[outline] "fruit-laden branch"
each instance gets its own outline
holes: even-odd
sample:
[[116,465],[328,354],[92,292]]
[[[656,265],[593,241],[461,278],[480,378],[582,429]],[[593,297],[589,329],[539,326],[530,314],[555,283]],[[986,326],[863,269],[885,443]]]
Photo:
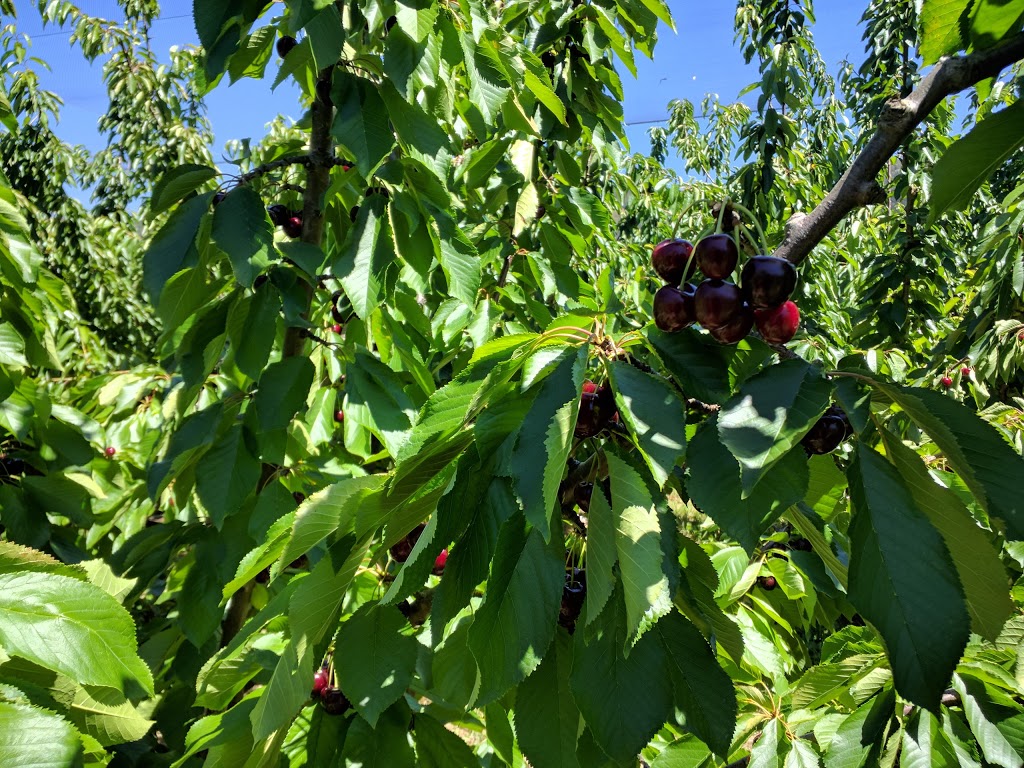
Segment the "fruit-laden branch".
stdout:
[[996,47],[964,56],[943,58],[906,98],[893,98],[885,104],[874,134],[843,176],[816,208],[809,214],[797,214],[787,224],[784,239],[774,254],[798,265],[824,237],[849,213],[856,208],[885,201],[885,193],[877,180],[879,172],[918,125],[948,96],[998,74],[1004,68],[1024,58],[1024,32]]

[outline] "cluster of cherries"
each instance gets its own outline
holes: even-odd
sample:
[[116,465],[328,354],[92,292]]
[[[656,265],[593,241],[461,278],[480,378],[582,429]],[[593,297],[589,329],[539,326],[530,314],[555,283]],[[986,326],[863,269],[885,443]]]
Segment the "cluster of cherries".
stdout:
[[312,699],[319,704],[328,715],[342,715],[352,707],[350,702],[333,679],[332,666],[328,658],[314,675],[313,686],[310,694]]
[[[421,523],[415,528],[405,537],[391,547],[389,551],[393,559],[399,563],[405,563],[410,556],[415,545],[423,532],[426,525]],[[432,573],[436,575],[441,575],[444,571],[448,555],[448,551],[446,547],[435,559]]]
[[[953,387],[954,381],[951,376],[946,375],[940,379],[940,383],[944,388],[949,389]],[[964,366],[961,370],[961,373],[964,378],[969,378],[973,370],[968,366]]]
[[[671,239],[660,242],[652,251],[653,268],[666,283],[654,296],[654,319],[658,328],[667,332],[678,331],[698,322],[721,344],[735,344],[747,335],[755,325],[763,338],[770,343],[786,343],[794,337],[799,325],[799,309],[789,298],[796,284],[797,274],[794,265],[787,260],[771,256],[753,256],[743,266],[740,287],[729,280],[738,265],[739,251],[735,240],[725,232],[703,237],[695,246],[685,239]],[[705,278],[698,286],[688,283],[698,268]]]
[[303,220],[300,211],[294,211],[281,204],[275,204],[267,207],[268,214],[274,226],[281,227],[286,235],[293,239],[301,238],[303,227]]

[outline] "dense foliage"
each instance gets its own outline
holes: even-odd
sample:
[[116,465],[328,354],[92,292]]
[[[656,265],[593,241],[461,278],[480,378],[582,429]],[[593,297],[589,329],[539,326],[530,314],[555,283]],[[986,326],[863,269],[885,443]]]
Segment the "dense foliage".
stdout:
[[[756,105],[672,102],[668,127],[653,130],[650,156],[625,150],[621,82],[672,21],[663,0],[345,0],[204,0],[193,5],[202,50],[178,49],[163,67],[148,40],[156,3],[123,0],[123,25],[92,18],[68,2],[39,3],[42,19],[71,32],[86,59],[103,61],[111,105],[101,125],[110,147],[94,156],[59,139],[59,97],[41,90],[14,20],[0,41],[0,504],[0,766],[654,766],[1024,766],[1024,310],[1023,3],[994,0],[871,1],[864,12],[865,58],[832,78],[814,46],[811,0],[739,0],[736,43],[759,71]],[[666,295],[713,326],[710,292],[744,294],[765,313],[790,295],[758,294],[750,257],[785,246],[788,224],[820,214],[820,202],[899,111],[930,87],[929,66],[956,54],[967,71],[986,55],[1007,57],[999,77],[966,77],[962,110],[942,99],[902,136],[869,197],[796,259],[800,333],[792,340],[747,307],[742,334],[651,321]],[[212,167],[203,102],[245,77],[297,83],[309,112],[295,127],[276,121],[261,140],[229,145],[230,176]],[[662,293],[651,246],[672,237],[697,242],[704,284]],[[737,242],[739,262],[713,256],[702,242]],[[678,152],[686,178],[664,166]]]

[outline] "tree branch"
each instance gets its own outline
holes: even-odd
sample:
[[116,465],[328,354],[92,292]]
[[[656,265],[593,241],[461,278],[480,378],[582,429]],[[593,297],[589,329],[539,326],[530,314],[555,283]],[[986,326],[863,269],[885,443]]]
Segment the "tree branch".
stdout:
[[[333,121],[333,106],[315,96],[311,108],[312,128],[308,155],[280,159],[252,171],[244,177],[256,178],[257,171],[265,173],[273,167],[281,167],[291,164],[303,164],[307,170],[306,191],[304,197],[302,242],[320,246],[324,230],[323,199],[329,185],[331,168],[338,162],[334,155],[331,128]],[[250,581],[235,592],[230,601],[226,616],[222,622],[222,647],[226,646],[244,624],[250,611],[254,582]],[[303,327],[289,327],[285,333],[282,356],[286,358],[303,354],[307,337],[311,334]],[[305,290],[303,318],[308,318],[314,290],[312,285],[300,281]],[[334,67],[328,67],[319,73],[318,81],[330,83]],[[275,469],[272,465],[263,464],[264,479]],[[258,488],[261,493],[266,482]]]
[[948,96],[998,74],[1002,69],[1024,58],[1024,32],[993,48],[963,56],[942,58],[907,97],[890,99],[884,107],[874,134],[840,180],[810,214],[797,214],[787,223],[784,238],[774,255],[799,264],[824,237],[849,213],[856,208],[885,201],[885,194],[877,179],[879,172],[918,125]]

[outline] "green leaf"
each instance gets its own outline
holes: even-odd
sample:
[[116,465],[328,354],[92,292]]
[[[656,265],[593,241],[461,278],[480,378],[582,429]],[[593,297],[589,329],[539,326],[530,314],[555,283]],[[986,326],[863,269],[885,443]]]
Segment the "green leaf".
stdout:
[[723,531],[741,544],[751,554],[764,531],[790,507],[802,498],[808,483],[808,463],[801,447],[791,450],[767,472],[748,498],[741,498],[740,468],[736,460],[722,443],[717,426],[718,415],[713,415],[702,425],[693,438],[688,451],[686,487],[693,503],[704,513],[711,517]]
[[744,339],[736,345],[722,345],[707,336],[690,329],[677,333],[666,333],[654,328],[648,328],[645,333],[648,345],[663,362],[668,372],[678,383],[686,397],[691,397],[710,404],[723,404],[729,399],[736,387],[757,370],[773,353],[772,349],[762,342],[752,338]]
[[0,765],[23,768],[72,768],[79,763],[81,746],[80,739],[72,726],[56,714],[24,704],[0,701]]
[[630,466],[611,453],[607,457],[611,487],[615,540],[627,619],[626,654],[639,637],[672,609],[671,595],[668,580],[663,570],[663,552],[661,546],[661,530],[654,504],[642,479]]
[[783,768],[783,761],[788,747],[783,726],[779,719],[772,717],[762,730],[760,738],[751,750],[750,760],[748,764],[749,768]]
[[663,379],[643,372],[626,363],[612,362],[608,369],[620,415],[635,441],[658,486],[662,487],[675,466],[686,452],[686,417],[684,405],[673,387]]
[[929,0],[922,4],[919,21],[921,41],[918,49],[925,65],[935,63],[940,57],[962,50],[965,46],[961,33],[961,18],[970,8],[973,0]]
[[377,86],[355,75],[336,73],[333,84],[332,97],[337,109],[332,129],[334,139],[353,161],[360,174],[365,178],[370,178],[374,171],[391,151],[395,144],[388,118],[388,113]]
[[24,572],[0,574],[0,646],[8,655],[19,656],[84,684],[106,686],[135,696],[140,689],[153,695],[153,680],[149,669],[138,655],[134,624],[128,613],[115,599],[93,584],[55,574]]
[[186,196],[217,176],[216,169],[195,164],[186,164],[167,170],[154,188],[149,202],[150,218],[169,209],[176,203]]
[[516,692],[514,707],[514,724],[519,747],[534,768],[579,768],[576,752],[580,721],[580,714],[570,690],[570,674],[573,658],[573,643],[567,632],[558,631],[554,642],[538,668],[520,684]]
[[175,210],[152,240],[143,258],[143,286],[154,304],[158,302],[164,286],[171,277],[183,269],[198,264],[198,253],[195,247],[195,242],[202,219],[208,210],[213,193],[207,193],[189,199]]
[[481,283],[481,259],[475,247],[466,235],[447,214],[437,211],[433,218],[439,241],[439,260],[447,281],[450,295],[458,299],[468,306],[474,306]]
[[1003,41],[1012,32],[1019,31],[1024,18],[1024,0],[978,0],[973,5],[970,18],[970,32],[972,48],[976,50],[982,50],[993,47]]
[[651,764],[651,768],[707,768],[711,765],[712,753],[705,744],[691,735],[686,735],[668,745]]
[[268,364],[277,334],[278,321],[281,308],[280,296],[271,282],[267,281],[255,289],[253,295],[244,297],[231,308],[227,323],[228,338],[234,351],[234,361],[239,370],[253,380],[258,380]]
[[[331,535],[343,536],[353,531],[358,511],[368,496],[379,492],[387,478],[385,474],[346,478],[325,488],[306,498],[296,511],[291,534],[285,549],[279,559],[279,567],[283,568],[309,551]],[[369,531],[360,531],[361,535]]]
[[885,688],[882,692],[860,706],[841,723],[830,744],[824,758],[826,768],[859,768],[868,764],[867,760],[873,753],[877,758],[882,746],[881,741],[885,734],[886,726],[894,714],[895,699],[891,688]]
[[927,517],[943,538],[951,555],[965,593],[973,631],[991,641],[998,637],[1006,620],[1014,613],[1014,607],[1008,589],[1008,575],[1000,560],[999,553],[986,532],[979,526],[958,496],[950,489],[942,487],[932,479],[921,459],[890,432],[883,430],[881,434],[887,453],[913,497],[917,506]]
[[567,125],[565,106],[552,89],[549,83],[539,77],[528,68],[524,74],[524,85],[563,125]]
[[356,710],[374,727],[384,711],[401,697],[411,681],[416,661],[418,645],[414,637],[401,633],[409,625],[397,608],[366,604],[342,624],[337,636],[336,645],[342,651],[333,658],[341,688]]
[[558,492],[573,440],[573,430],[579,406],[579,394],[582,383],[582,370],[586,363],[587,350],[585,346],[580,348],[566,347],[558,351],[558,364],[542,383],[539,391],[521,427],[509,461],[509,469],[528,521],[549,536],[550,524],[558,504]]
[[616,523],[616,518],[604,492],[596,486],[591,497],[588,519],[586,570],[585,624],[589,626],[598,618],[612,594],[617,580],[614,567],[618,557]]
[[28,362],[25,356],[25,340],[10,323],[0,322],[0,365],[16,367],[28,367]]
[[53,692],[54,699],[67,709],[68,717],[82,733],[93,737],[104,747],[136,741],[144,737],[155,721],[147,719],[120,693],[109,688],[97,686],[81,686],[66,678],[60,677]]
[[406,441],[416,415],[416,411],[399,378],[393,370],[379,360],[363,351],[358,351],[354,363],[346,367],[346,418],[376,433],[391,455],[398,455]]
[[315,368],[310,359],[305,357],[287,357],[267,367],[260,377],[253,404],[257,414],[261,430],[267,432],[287,427],[297,412],[304,407],[315,375]]
[[207,751],[205,762],[215,765],[243,765],[253,751],[253,738],[251,730],[250,717],[259,698],[257,693],[251,693],[225,712],[209,715],[198,720],[189,728],[186,739],[186,752],[178,762],[174,764],[174,768],[178,768],[190,757],[200,752]]
[[964,210],[977,191],[997,168],[1001,167],[1010,156],[1024,144],[1024,102],[1019,101],[1000,111],[989,114],[966,135],[947,148],[932,169],[930,225],[949,210]]
[[62,563],[48,554],[10,541],[0,540],[0,574],[29,571],[53,573],[84,581],[89,580],[85,568],[80,565],[69,565]]
[[872,385],[901,407],[907,414],[938,446],[949,463],[989,513],[1002,519],[1011,538],[1024,540],[1024,500],[1017,478],[1024,477],[1024,461],[994,427],[963,405],[939,393],[919,388],[907,388],[869,380]]
[[238,511],[256,487],[261,471],[260,463],[246,444],[243,426],[237,423],[216,441],[196,467],[196,490],[203,505],[209,512],[216,528],[220,528],[228,516]]
[[628,635],[624,604],[621,591],[617,589],[588,643],[585,637],[589,632],[576,631],[573,664],[570,681],[575,701],[596,742],[609,757],[622,762],[633,759],[661,727],[670,714],[672,703],[672,690],[668,659],[657,633],[649,632],[642,636],[631,649],[628,658],[623,655]]
[[[928,710],[937,710],[940,698],[967,642],[970,626],[963,591],[942,538],[914,503],[914,499],[893,466],[871,448],[861,444],[848,472],[853,516],[849,531],[852,550],[849,569],[849,599],[863,617],[878,629],[885,642],[897,691],[910,701]],[[913,542],[913,557],[907,557],[908,542]]]
[[742,496],[746,499],[771,467],[796,446],[829,405],[831,386],[818,370],[802,360],[787,360],[770,367],[750,379],[719,414],[718,429],[722,442],[738,460],[741,468]]
[[998,727],[986,713],[984,703],[986,698],[982,686],[969,685],[961,675],[955,674],[953,678],[953,688],[960,695],[966,717],[972,733],[977,741],[987,762],[1005,768],[1020,768],[1024,763],[1021,756]]
[[469,646],[480,670],[480,687],[475,705],[479,707],[495,700],[534,671],[538,667],[554,636],[564,582],[564,555],[561,537],[548,536],[549,544],[539,529],[527,526],[521,512],[507,520],[500,530],[483,603],[477,612],[469,633]]
[[365,320],[376,307],[380,299],[381,286],[385,270],[394,261],[395,252],[387,219],[383,214],[385,203],[380,196],[374,196],[360,205],[356,223],[351,228],[335,262],[334,271],[338,275],[355,312],[359,318]]
[[214,208],[212,238],[215,244],[229,256],[237,282],[251,289],[255,280],[270,264],[275,255],[274,230],[268,217],[262,198],[248,186],[242,186],[232,191]]
[[422,768],[478,768],[480,763],[466,742],[439,722],[424,712],[415,716],[415,736],[417,756],[417,767]]
[[345,742],[344,753],[346,760],[343,764],[363,768],[417,768],[416,757],[409,739],[409,730],[412,713],[403,698],[397,702],[384,713],[374,728],[362,718],[356,718],[350,728]]
[[684,712],[688,728],[717,754],[724,758],[728,755],[736,725],[737,711],[736,695],[731,678],[721,667],[706,640],[694,625],[677,612],[674,611],[657,623],[657,631],[670,662],[676,706]]
[[959,768],[960,764],[952,745],[941,729],[940,725],[934,716],[926,710],[919,709],[914,712],[903,734],[900,762],[901,768]]

